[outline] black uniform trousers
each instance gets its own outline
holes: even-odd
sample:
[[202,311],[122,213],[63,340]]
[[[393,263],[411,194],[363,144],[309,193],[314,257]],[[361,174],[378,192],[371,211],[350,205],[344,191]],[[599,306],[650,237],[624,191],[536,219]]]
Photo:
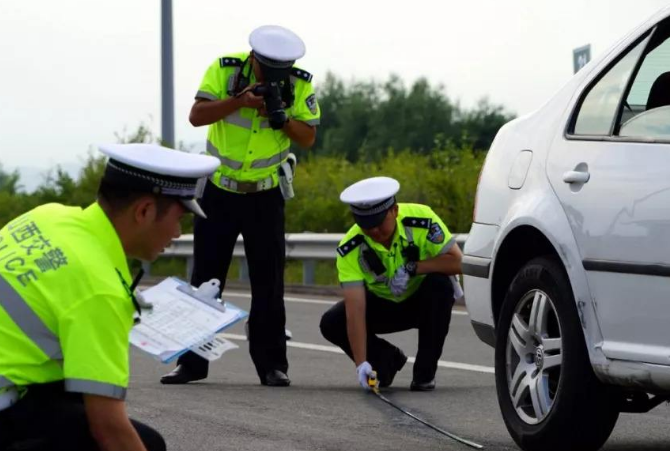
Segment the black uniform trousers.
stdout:
[[[367,360],[382,378],[389,369],[395,356],[400,352],[397,347],[376,335],[391,333],[418,328],[418,350],[413,370],[414,381],[427,382],[434,378],[437,366],[449,328],[454,300],[453,286],[448,275],[434,273],[426,276],[417,292],[404,301],[398,303],[378,297],[366,289]],[[327,340],[341,348],[353,361],[353,357],[347,333],[346,310],[343,300],[328,310],[322,317],[320,325],[322,334]]]
[[[82,394],[64,392],[62,383],[53,383],[30,386],[27,394],[17,403],[11,407],[0,412],[0,451],[11,450],[52,451],[96,451],[100,449],[91,435]],[[164,439],[158,432],[146,425],[134,420],[130,420],[148,451],[166,451],[166,446]]]
[[[191,283],[195,287],[213,278],[219,279],[223,289],[237,238],[242,233],[251,286],[251,306],[249,318],[249,348],[251,357],[262,383],[267,372],[272,370],[289,371],[286,352],[284,288],[285,246],[285,231],[284,200],[279,187],[256,193],[242,194],[225,191],[208,181],[200,203],[208,219],[194,217],[194,266]],[[191,351],[179,357],[178,363],[185,366],[195,375],[205,377],[208,371],[208,361]]]

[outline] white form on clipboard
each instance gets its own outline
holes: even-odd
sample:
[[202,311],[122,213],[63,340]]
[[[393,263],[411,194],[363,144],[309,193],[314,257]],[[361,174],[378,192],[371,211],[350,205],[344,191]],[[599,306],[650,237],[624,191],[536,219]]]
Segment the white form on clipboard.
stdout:
[[130,337],[131,344],[164,363],[169,363],[190,349],[208,360],[215,360],[225,352],[238,346],[216,335],[216,334],[248,316],[248,313],[227,302],[223,305],[216,300],[203,298],[189,284],[171,276],[154,286],[142,291],[143,297],[154,306],[152,310],[142,310],[141,321],[131,330]]

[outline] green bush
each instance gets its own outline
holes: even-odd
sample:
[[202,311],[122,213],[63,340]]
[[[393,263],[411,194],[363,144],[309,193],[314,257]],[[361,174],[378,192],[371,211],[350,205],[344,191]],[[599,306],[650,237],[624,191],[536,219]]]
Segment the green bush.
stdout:
[[[347,186],[363,178],[382,175],[396,178],[401,183],[398,201],[421,203],[431,206],[445,222],[452,232],[467,232],[470,228],[477,178],[485,155],[468,149],[450,149],[435,152],[429,155],[421,155],[407,151],[397,152],[389,151],[384,159],[377,162],[359,161],[355,163],[329,156],[316,156],[298,164],[294,187],[297,196],[286,203],[286,230],[290,233],[298,233],[306,231],[320,233],[333,233],[344,232],[351,226],[352,222],[347,206],[340,202],[339,194]],[[104,158],[90,157],[76,181],[58,167],[34,193],[28,194],[0,190],[0,227],[17,216],[41,204],[55,202],[84,207],[94,202],[99,181],[104,169]],[[192,233],[192,218],[185,218],[183,225],[183,233]]]
[[401,202],[421,203],[431,206],[444,221],[452,232],[467,232],[471,224],[477,178],[485,156],[470,149],[451,149],[435,152],[429,155],[420,155],[407,151],[397,153],[389,152],[384,159],[374,163],[361,162],[353,163],[332,157],[314,157],[303,163],[298,164],[294,185],[296,197],[286,203],[286,231],[292,233],[303,232],[330,233],[345,232],[353,223],[347,207],[339,199],[340,192],[350,184],[367,177],[378,176],[389,176],[397,179],[401,186],[397,199]]
[[[339,194],[347,186],[364,178],[383,175],[395,178],[401,183],[398,201],[430,205],[453,232],[466,232],[470,229],[477,178],[484,160],[485,152],[500,126],[514,117],[502,107],[483,100],[472,110],[464,110],[447,96],[442,86],[432,86],[423,78],[408,87],[396,76],[391,76],[386,82],[356,81],[346,84],[330,73],[317,88],[323,118],[318,130],[316,144],[312,150],[294,149],[299,158],[294,187],[297,196],[286,204],[286,232],[344,233],[353,223],[347,207],[339,201]],[[22,192],[18,180],[18,171],[10,173],[3,171],[0,161],[0,227],[21,214],[39,205],[54,202],[84,207],[95,201],[98,185],[104,171],[105,158],[89,155],[76,180],[58,166],[48,173],[42,185],[33,193]],[[137,130],[116,135],[119,142],[160,142],[147,125],[141,123]],[[160,260],[151,270],[156,275],[185,275],[185,261]],[[337,282],[333,262],[318,262],[316,274],[317,283],[331,285]],[[287,264],[286,283],[300,283],[302,279],[302,262],[292,261]],[[182,233],[192,233],[192,218],[186,216],[182,223]],[[239,264],[234,261],[229,272],[229,279],[238,278]]]

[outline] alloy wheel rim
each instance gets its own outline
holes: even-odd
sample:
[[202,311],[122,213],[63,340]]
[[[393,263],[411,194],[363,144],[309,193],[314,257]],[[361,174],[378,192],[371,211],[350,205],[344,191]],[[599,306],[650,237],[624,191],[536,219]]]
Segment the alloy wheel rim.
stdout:
[[562,365],[562,337],[557,315],[553,302],[547,294],[540,290],[531,290],[522,297],[515,310],[509,330],[506,348],[506,374],[510,397],[514,408],[519,416],[525,423],[533,425],[541,422],[549,415],[557,398]]

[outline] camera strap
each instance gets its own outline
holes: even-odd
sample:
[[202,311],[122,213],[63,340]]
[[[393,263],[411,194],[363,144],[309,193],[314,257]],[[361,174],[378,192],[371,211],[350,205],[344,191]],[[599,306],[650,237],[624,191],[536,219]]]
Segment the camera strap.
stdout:
[[239,95],[242,91],[248,87],[250,83],[251,69],[251,64],[249,64],[249,57],[247,57],[242,63],[241,67],[237,68],[233,75],[229,78],[227,94],[232,97]]
[[402,248],[401,255],[405,258],[406,262],[418,262],[420,258],[420,251],[418,247],[414,242],[413,237],[413,231],[411,227],[405,225],[404,229],[405,229],[407,245]]
[[386,272],[386,268],[384,264],[376,252],[372,249],[365,242],[361,244],[361,255],[362,259],[369,270],[373,272],[377,278],[384,276]]

